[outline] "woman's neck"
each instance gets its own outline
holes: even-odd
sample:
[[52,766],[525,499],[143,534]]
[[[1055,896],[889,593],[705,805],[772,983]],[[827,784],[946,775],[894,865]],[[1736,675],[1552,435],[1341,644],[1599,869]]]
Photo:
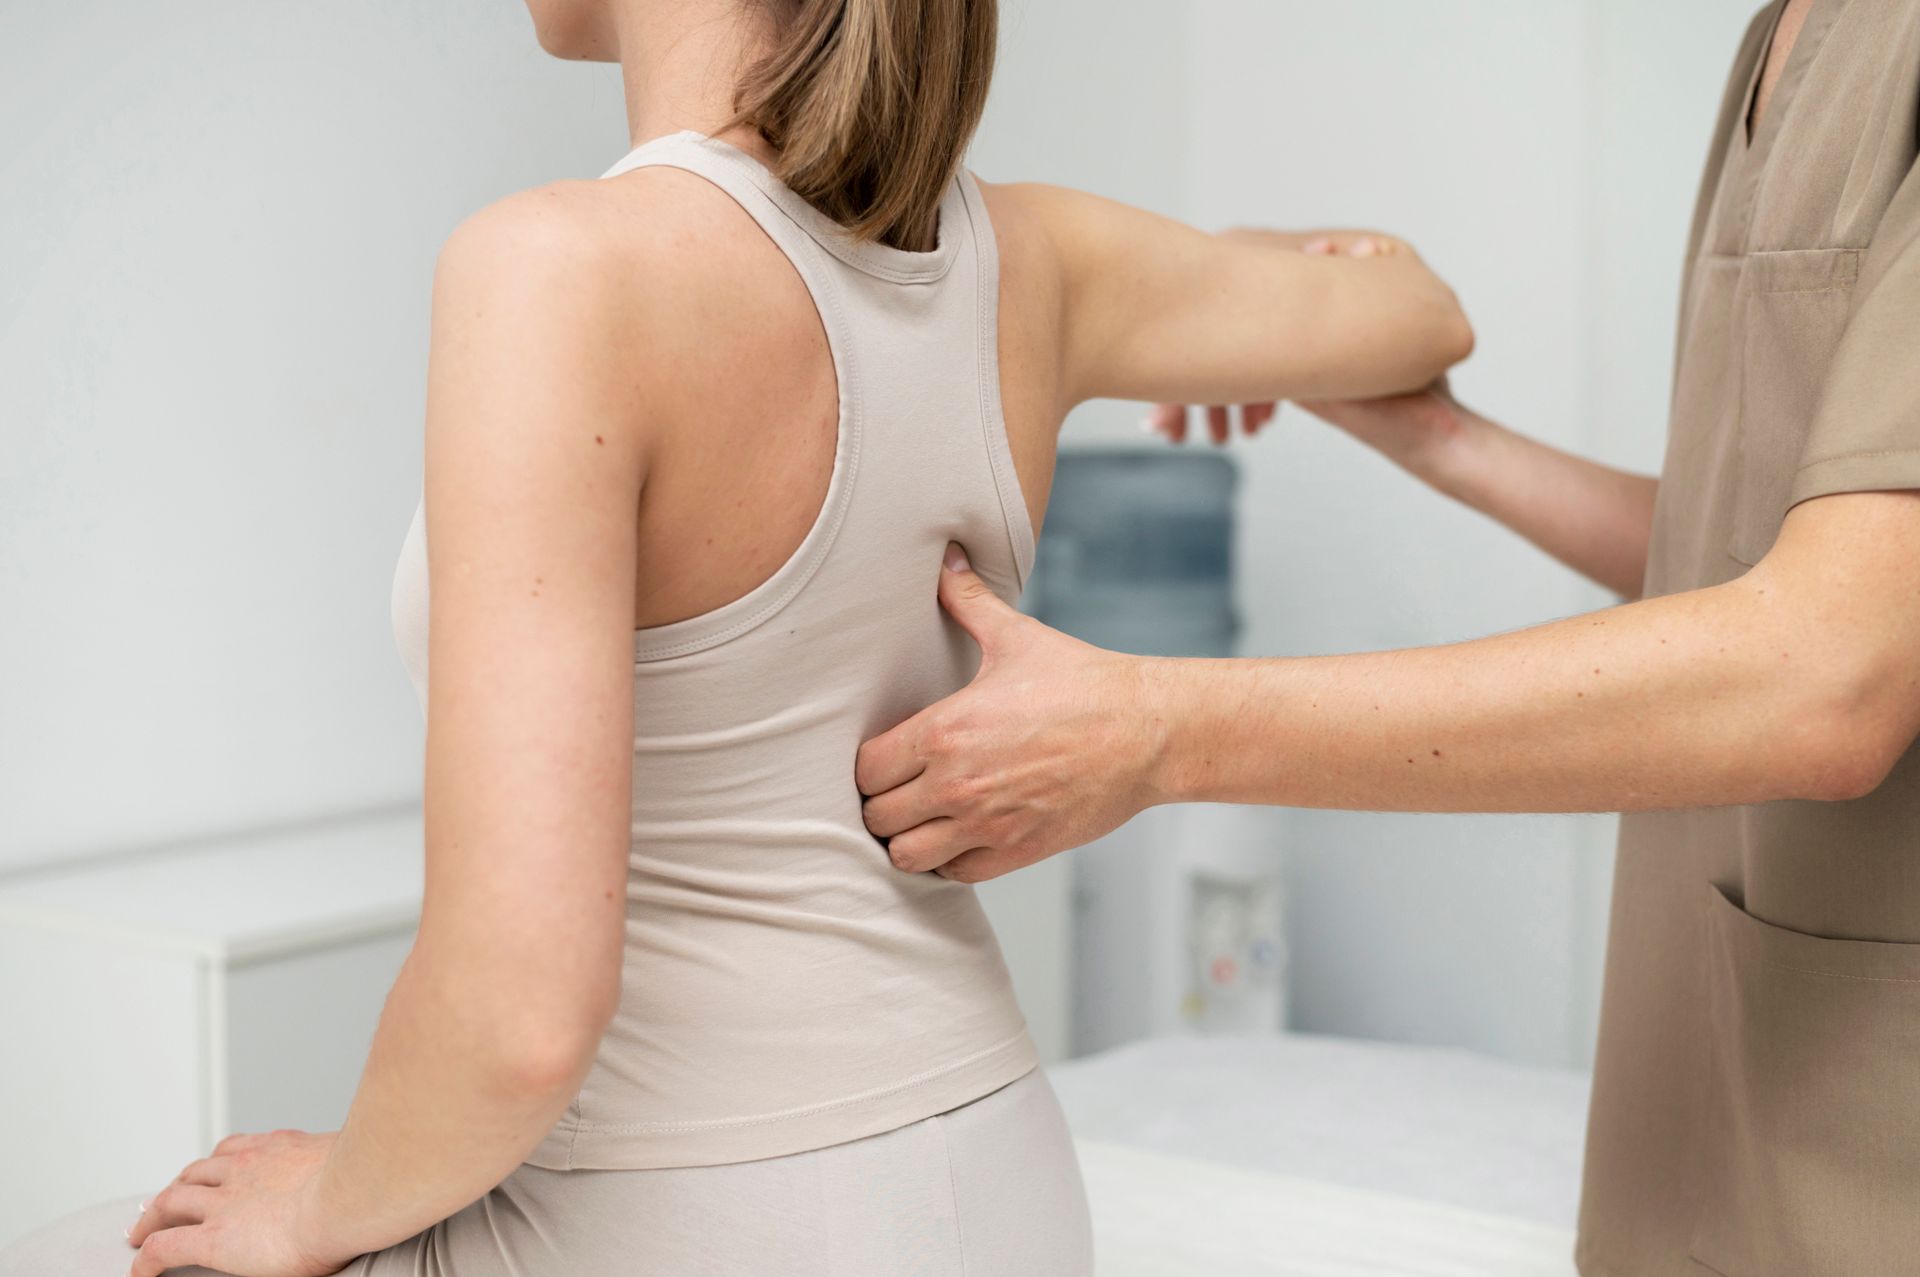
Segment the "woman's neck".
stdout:
[[770,164],[774,153],[756,131],[743,126],[727,129],[735,114],[735,91],[742,71],[763,53],[768,37],[766,11],[760,3],[729,0],[629,0],[616,6],[614,15],[629,126],[630,145],[637,146],[656,137],[687,129],[725,139]]

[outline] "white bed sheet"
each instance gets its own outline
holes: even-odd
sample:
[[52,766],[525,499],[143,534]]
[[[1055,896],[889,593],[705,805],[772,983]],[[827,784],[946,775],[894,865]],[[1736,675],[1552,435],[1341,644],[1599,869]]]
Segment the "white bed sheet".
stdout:
[[1589,1079],[1578,1071],[1517,1065],[1463,1051],[1294,1034],[1253,1037],[1179,1037],[1142,1042],[1053,1067],[1050,1074],[1076,1137],[1103,1145],[1118,1145],[1333,1188],[1340,1187],[1571,1231],[1575,1218]]
[[1334,1185],[1083,1139],[1078,1145],[1093,1214],[1097,1272],[1103,1277],[1462,1277],[1574,1277],[1572,1232],[1562,1228],[1407,1199],[1375,1191]]

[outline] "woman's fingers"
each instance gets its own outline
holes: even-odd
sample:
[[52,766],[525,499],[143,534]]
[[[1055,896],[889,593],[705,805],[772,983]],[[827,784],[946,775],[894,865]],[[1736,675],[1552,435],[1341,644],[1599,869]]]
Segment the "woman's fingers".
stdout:
[[200,1263],[206,1257],[200,1253],[201,1229],[193,1226],[183,1226],[154,1232],[142,1243],[127,1277],[159,1277],[168,1270]]
[[155,1233],[205,1221],[217,1190],[207,1186],[174,1184],[158,1193],[147,1205],[128,1231],[128,1241],[135,1246],[141,1246]]
[[[1157,434],[1174,443],[1184,442],[1187,435],[1188,406],[1176,404],[1163,404],[1152,407],[1143,423],[1143,428],[1149,433]],[[1226,445],[1232,436],[1232,405],[1202,405],[1206,420],[1208,437],[1217,445]],[[1278,403],[1267,402],[1240,405],[1241,432],[1246,437],[1253,437],[1277,415]]]
[[224,1183],[231,1169],[231,1159],[225,1156],[215,1156],[189,1163],[176,1178],[176,1183],[197,1185],[216,1186]]
[[1219,446],[1223,446],[1228,443],[1231,437],[1229,410],[1226,405],[1207,405],[1206,412],[1209,436],[1213,443]]
[[261,1135],[251,1132],[236,1132],[221,1139],[214,1147],[211,1155],[216,1157],[233,1154],[260,1142]]
[[1160,435],[1174,443],[1184,442],[1187,431],[1187,407],[1183,404],[1157,404],[1150,409],[1143,423],[1146,432]]

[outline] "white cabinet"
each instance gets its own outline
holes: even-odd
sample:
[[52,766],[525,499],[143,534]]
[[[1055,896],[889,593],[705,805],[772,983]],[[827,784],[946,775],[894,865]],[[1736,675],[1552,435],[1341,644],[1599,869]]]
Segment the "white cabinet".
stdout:
[[423,842],[420,819],[413,815],[353,821],[97,859],[0,880],[0,1246],[53,1217],[107,1196],[152,1192],[229,1131],[292,1127],[333,1130],[345,1115],[384,999],[410,944],[419,909]]

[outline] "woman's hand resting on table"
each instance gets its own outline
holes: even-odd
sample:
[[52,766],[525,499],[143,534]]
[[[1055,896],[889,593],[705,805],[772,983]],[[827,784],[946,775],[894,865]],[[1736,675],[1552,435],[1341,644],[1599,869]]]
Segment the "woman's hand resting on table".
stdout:
[[238,1277],[322,1277],[339,1271],[354,1255],[334,1253],[314,1231],[311,1189],[336,1135],[277,1129],[269,1133],[231,1135],[219,1142],[209,1157],[193,1162],[147,1203],[128,1233],[129,1244],[139,1249],[129,1277],[157,1277],[166,1270],[196,1264]]

